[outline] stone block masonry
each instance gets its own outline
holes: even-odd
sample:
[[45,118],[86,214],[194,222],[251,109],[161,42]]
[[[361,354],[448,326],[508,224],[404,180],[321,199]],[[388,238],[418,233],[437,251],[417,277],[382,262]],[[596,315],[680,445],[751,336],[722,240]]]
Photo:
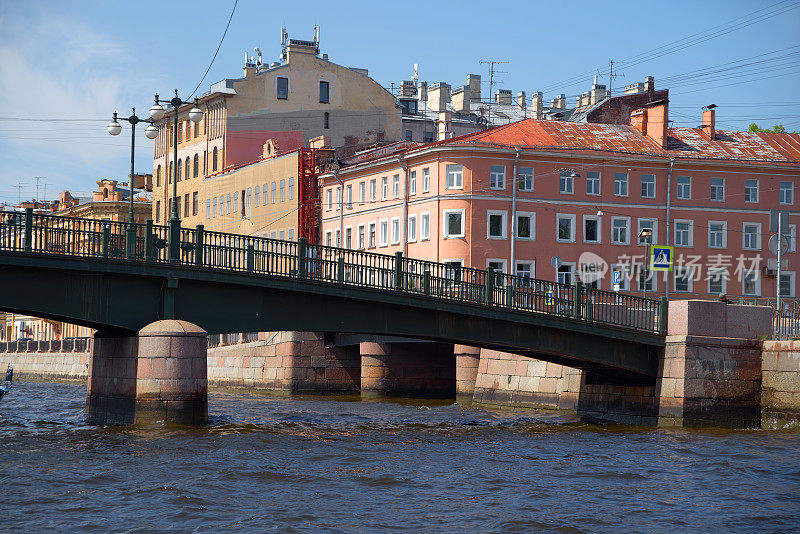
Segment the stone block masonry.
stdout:
[[426,398],[452,398],[456,396],[456,365],[453,345],[437,343],[369,343],[365,342],[360,344],[361,363],[361,395],[366,398],[389,396]]
[[0,352],[0,372],[4,374],[9,365],[14,368],[14,378],[24,380],[86,380],[88,375],[89,351],[77,352]]
[[761,372],[761,386],[762,426],[768,427],[781,426],[785,424],[800,421],[800,340],[790,341],[764,341],[763,346]]

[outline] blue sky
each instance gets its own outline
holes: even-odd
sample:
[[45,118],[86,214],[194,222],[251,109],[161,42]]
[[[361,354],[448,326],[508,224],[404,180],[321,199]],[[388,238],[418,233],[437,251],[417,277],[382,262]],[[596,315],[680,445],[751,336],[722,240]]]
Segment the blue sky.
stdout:
[[[414,62],[421,65],[421,79],[462,85],[470,72],[489,78],[481,60],[503,61],[500,87],[528,93],[542,89],[547,102],[561,91],[571,96],[588,89],[596,72],[606,84],[609,58],[620,64],[614,88],[655,76],[657,88],[670,88],[670,112],[676,126],[698,126],[702,105],[718,103],[718,129],[744,129],[754,121],[766,126],[782,122],[789,130],[800,130],[800,0],[651,2],[620,0],[604,4],[596,1],[500,3],[463,1],[442,4],[361,2],[271,2],[239,0],[228,34],[199,93],[220,79],[241,76],[243,53],[259,46],[267,60],[276,61],[280,52],[280,27],[286,25],[291,38],[311,39],[315,23],[321,27],[321,49],[337,64],[365,68],[385,87],[411,77]],[[17,184],[22,182],[22,199],[36,196],[36,177],[40,177],[39,196],[53,198],[63,189],[93,190],[96,179],[126,177],[129,168],[130,138],[127,122],[121,135],[114,139],[104,131],[112,111],[129,112],[133,105],[145,117],[155,91],[166,97],[177,87],[181,96],[188,96],[204,75],[226,25],[234,0],[201,1],[0,1],[0,202],[18,202]],[[152,171],[152,144],[138,129],[136,171]],[[703,68],[717,71],[703,77]]]

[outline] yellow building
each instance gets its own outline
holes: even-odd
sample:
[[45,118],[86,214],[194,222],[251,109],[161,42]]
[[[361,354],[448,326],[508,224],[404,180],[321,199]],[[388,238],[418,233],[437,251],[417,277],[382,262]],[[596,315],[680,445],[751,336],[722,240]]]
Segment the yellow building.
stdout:
[[[286,152],[307,146],[310,139],[325,136],[340,157],[375,144],[400,140],[400,112],[393,95],[370,77],[366,70],[341,66],[329,61],[326,54],[319,55],[319,42],[290,39],[284,34],[281,61],[269,63],[248,56],[242,78],[223,80],[211,86],[210,91],[198,99],[204,115],[197,125],[188,119],[189,105],[179,108],[177,163],[173,162],[173,138],[174,110],[169,109],[163,118],[156,123],[158,134],[155,140],[153,169],[154,183],[153,221],[163,225],[169,217],[172,192],[171,178],[177,170],[179,215],[190,226],[207,219],[204,212],[208,201],[220,200],[214,189],[206,197],[202,183],[210,177],[262,159],[265,142],[271,139],[277,152]],[[252,191],[264,182],[250,184]],[[231,195],[231,212],[235,199]],[[228,190],[225,194],[226,215]],[[211,221],[213,226],[219,225],[218,221]]]

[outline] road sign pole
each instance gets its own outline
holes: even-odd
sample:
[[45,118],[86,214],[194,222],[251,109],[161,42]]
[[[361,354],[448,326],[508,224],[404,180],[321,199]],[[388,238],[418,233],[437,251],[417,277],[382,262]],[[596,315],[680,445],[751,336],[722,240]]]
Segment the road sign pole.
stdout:
[[780,326],[780,300],[781,262],[782,234],[782,217],[779,216],[777,222],[778,237],[777,242],[777,264],[776,295],[776,307],[778,315],[778,321]]

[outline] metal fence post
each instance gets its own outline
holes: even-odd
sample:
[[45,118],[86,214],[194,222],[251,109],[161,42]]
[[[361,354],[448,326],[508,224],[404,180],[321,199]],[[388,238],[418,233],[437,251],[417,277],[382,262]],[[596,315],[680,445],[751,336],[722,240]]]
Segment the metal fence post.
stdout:
[[428,295],[430,295],[430,286],[431,274],[430,270],[425,269],[423,273],[423,294]]
[[344,274],[345,268],[345,259],[343,255],[339,255],[337,261],[337,280],[342,284],[345,280]]
[[403,256],[401,251],[395,252],[394,269],[394,288],[399,290],[403,290],[403,272],[402,268],[403,260]]
[[299,238],[298,243],[298,277],[307,277],[307,242],[306,238]]
[[255,256],[254,257],[255,250],[254,245],[252,243],[247,245],[246,252],[246,268],[248,272],[254,272]]
[[168,254],[168,262],[180,262],[180,237],[181,225],[179,219],[169,219],[169,231]]
[[579,280],[575,285],[573,303],[573,317],[579,319],[582,315],[582,307],[583,285]]
[[506,307],[513,307],[514,301],[514,279],[509,279],[506,285]]
[[493,304],[494,284],[495,280],[494,271],[494,267],[488,267],[486,271],[485,290],[485,300],[486,304],[491,305]]
[[195,240],[195,264],[198,266],[202,266],[204,257],[204,225],[199,223],[196,227]]
[[667,333],[668,319],[668,311],[669,299],[666,297],[660,297],[658,305],[658,329],[659,333],[665,334]]
[[102,253],[103,257],[108,257],[110,249],[110,242],[111,238],[110,233],[110,228],[108,225],[104,225],[102,235]]
[[33,223],[33,208],[26,208],[25,211],[24,241],[24,252],[32,252]]
[[153,219],[146,219],[145,224],[144,247],[144,259],[147,261],[151,261],[153,258]]

